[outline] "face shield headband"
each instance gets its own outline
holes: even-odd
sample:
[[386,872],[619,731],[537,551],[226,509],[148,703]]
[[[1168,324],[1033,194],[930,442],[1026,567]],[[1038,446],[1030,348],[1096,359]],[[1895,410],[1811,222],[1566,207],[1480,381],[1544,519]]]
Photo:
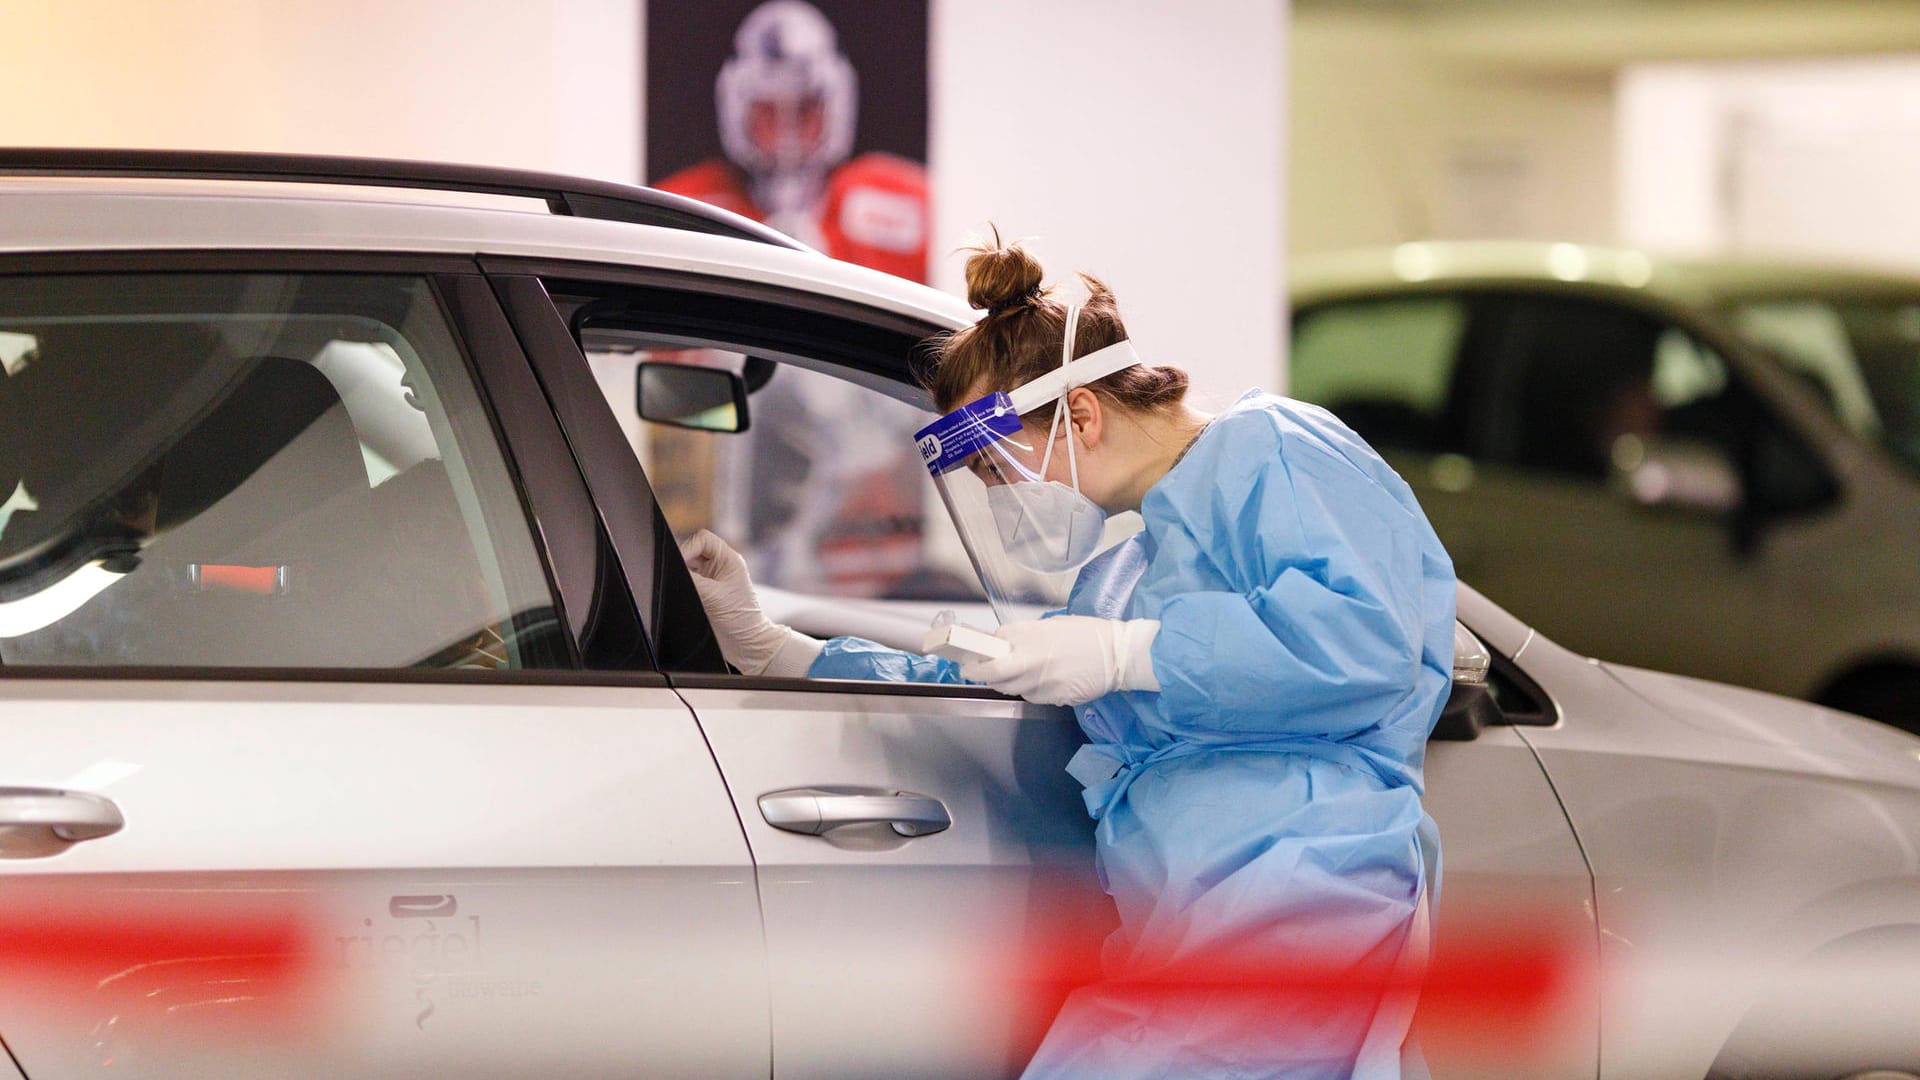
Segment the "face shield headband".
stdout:
[[[1020,417],[1053,402],[1063,402],[1069,391],[1143,363],[1129,340],[1122,340],[1075,360],[1065,360],[1061,366],[1011,391],[993,393],[957,408],[916,432],[916,442],[929,473],[936,477],[962,464],[979,451],[1001,441],[1012,441],[1022,428]],[[1077,326],[1078,306],[1069,306],[1063,355],[1070,357]],[[1050,434],[1057,434],[1058,408]]]

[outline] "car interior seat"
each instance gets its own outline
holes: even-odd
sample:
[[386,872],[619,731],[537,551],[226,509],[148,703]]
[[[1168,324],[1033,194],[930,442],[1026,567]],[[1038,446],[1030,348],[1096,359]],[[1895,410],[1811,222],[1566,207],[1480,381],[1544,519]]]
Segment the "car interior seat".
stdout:
[[[8,430],[27,443],[21,472],[42,508],[21,538],[82,519],[98,506],[148,540],[131,572],[59,622],[6,642],[8,663],[214,666],[280,664],[308,654],[293,607],[305,606],[292,570],[321,556],[328,513],[366,494],[368,477],[351,421],[328,379],[304,362],[283,357],[221,358],[217,336],[203,323],[114,321],[50,326],[41,333],[42,361],[10,380]],[[216,403],[191,400],[204,390]]]
[[158,628],[139,662],[217,666],[308,666],[337,662],[352,640],[349,623],[367,616],[344,611],[351,598],[341,592],[343,571],[360,553],[352,522],[363,514],[369,478],[351,419],[336,389],[319,371],[301,360],[266,355],[248,361],[229,395],[171,447],[161,460],[156,538],[146,553],[161,573],[147,585],[165,588],[152,622]]
[[[300,361],[264,357],[233,396],[166,460],[160,512],[173,562],[192,556],[202,568],[200,590],[190,607],[254,626],[237,642],[219,624],[202,627],[201,639],[221,657],[245,657],[250,664],[381,668],[413,665],[502,667],[508,662],[496,630],[497,610],[445,463],[437,458],[422,460],[372,488],[358,435],[336,389],[315,367]],[[242,568],[227,585],[204,580],[207,559]],[[284,583],[267,582],[266,573],[284,568]],[[191,520],[174,523],[175,514],[192,514]]]

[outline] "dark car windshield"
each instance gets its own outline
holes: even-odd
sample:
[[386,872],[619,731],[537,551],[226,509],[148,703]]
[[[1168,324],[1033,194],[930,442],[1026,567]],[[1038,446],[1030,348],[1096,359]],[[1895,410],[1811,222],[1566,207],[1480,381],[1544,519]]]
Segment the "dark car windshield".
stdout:
[[1882,444],[1905,466],[1920,473],[1920,296],[1889,299],[1792,298],[1740,303],[1728,311],[1737,332],[1771,352],[1811,386],[1846,427],[1863,438]]

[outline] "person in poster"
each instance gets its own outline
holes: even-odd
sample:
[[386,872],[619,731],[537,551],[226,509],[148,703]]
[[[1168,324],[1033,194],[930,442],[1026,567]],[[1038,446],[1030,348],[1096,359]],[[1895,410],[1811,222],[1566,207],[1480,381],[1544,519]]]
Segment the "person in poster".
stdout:
[[710,158],[657,181],[655,187],[692,197],[767,223],[835,257],[924,283],[927,275],[928,183],[924,165],[895,154],[875,150],[851,158],[860,97],[857,73],[840,49],[834,25],[807,0],[768,0],[749,12],[734,36],[734,52],[719,71],[714,92],[723,156]]
[[[725,6],[654,5],[649,13],[649,161],[667,163],[694,158],[718,136],[718,149],[655,180],[652,185],[763,221],[839,259],[924,283],[928,276],[929,190],[926,167],[908,154],[925,155],[925,49],[902,49],[902,42],[924,41],[925,4],[889,4],[884,26],[841,2],[842,25],[860,35],[846,42],[823,8],[805,0],[764,0],[733,25],[725,53],[713,39]],[[713,485],[709,521],[737,528],[760,580],[785,589],[853,596],[965,597],[971,591],[927,570],[923,552],[929,498],[917,459],[899,450],[925,417],[830,378],[787,367],[753,398],[753,429],[720,450],[718,468],[697,481]],[[861,138],[862,83],[851,55],[854,43],[879,76],[868,87],[870,133]],[[708,92],[713,106],[711,122],[701,119]],[[711,89],[692,95],[694,80]]]

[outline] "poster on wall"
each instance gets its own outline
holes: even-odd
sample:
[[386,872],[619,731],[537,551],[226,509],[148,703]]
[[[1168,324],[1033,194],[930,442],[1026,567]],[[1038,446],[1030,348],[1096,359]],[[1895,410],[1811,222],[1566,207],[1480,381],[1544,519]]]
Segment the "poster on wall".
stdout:
[[[838,258],[918,282],[927,280],[931,204],[926,159],[928,119],[928,0],[714,0],[698,4],[648,3],[646,21],[646,173],[650,185],[707,202],[770,225]],[[665,508],[670,520],[710,525],[744,550],[758,582],[790,590],[838,595],[946,598],[967,594],[965,584],[926,565],[928,488],[912,437],[926,415],[826,375],[783,364],[774,377],[750,397],[751,429],[707,456],[674,452],[674,442],[705,436],[659,432],[650,448],[655,470],[699,469],[711,475],[672,478],[677,491],[704,493],[686,506]]]
[[648,183],[766,222],[833,256],[918,281],[926,280],[928,227],[927,134],[927,0],[708,0],[697,4],[658,2],[648,4],[646,155]]

